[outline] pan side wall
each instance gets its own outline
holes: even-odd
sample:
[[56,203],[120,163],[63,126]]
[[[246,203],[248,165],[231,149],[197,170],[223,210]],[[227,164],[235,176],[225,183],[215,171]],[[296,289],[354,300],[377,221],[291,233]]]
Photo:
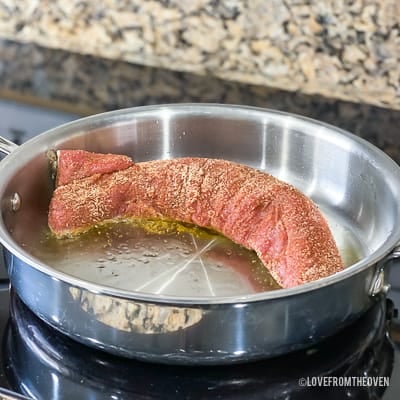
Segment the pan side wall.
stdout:
[[335,284],[297,295],[256,302],[206,305],[196,305],[153,303],[95,293],[73,286],[40,272],[5,250],[7,265],[12,285],[24,303],[43,320],[68,336],[91,347],[102,349],[120,356],[170,364],[212,365],[242,362],[276,356],[309,346],[337,332],[367,310],[374,302],[367,292],[376,268],[372,267]]

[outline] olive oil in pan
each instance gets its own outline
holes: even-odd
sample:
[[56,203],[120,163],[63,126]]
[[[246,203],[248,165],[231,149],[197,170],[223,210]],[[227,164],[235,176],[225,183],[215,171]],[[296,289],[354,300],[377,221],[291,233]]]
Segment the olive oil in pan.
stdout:
[[37,258],[58,270],[87,281],[116,288],[139,292],[176,296],[236,296],[277,289],[279,287],[254,252],[237,245],[226,238],[214,232],[191,225],[161,220],[131,220],[99,225],[73,239],[56,239],[50,233],[32,250]]
[[363,258],[367,253],[366,249],[359,237],[362,236],[357,233],[354,227],[349,225],[347,221],[344,221],[343,217],[322,208],[321,211],[323,214],[327,221],[338,248],[345,267],[348,267],[354,264]]
[[[71,239],[57,239],[48,233],[33,250],[37,258],[60,271],[90,282],[115,288],[139,292],[183,297],[200,296],[208,297],[221,296],[237,296],[279,289],[279,287],[255,253],[244,248],[217,233],[191,225],[161,220],[130,220],[95,226],[89,231]],[[353,264],[360,258],[360,247],[350,231],[337,224],[336,219],[327,217],[346,266]]]

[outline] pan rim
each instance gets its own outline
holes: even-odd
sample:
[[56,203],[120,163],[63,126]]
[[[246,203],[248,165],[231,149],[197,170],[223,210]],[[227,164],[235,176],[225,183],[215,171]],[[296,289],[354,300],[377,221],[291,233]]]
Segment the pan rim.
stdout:
[[[353,265],[333,275],[305,284],[290,288],[282,289],[239,296],[213,297],[180,297],[138,292],[96,284],[67,274],[59,271],[33,257],[16,243],[7,230],[2,217],[0,217],[0,241],[9,252],[23,261],[31,267],[64,283],[97,294],[152,303],[161,303],[180,306],[210,306],[220,304],[243,304],[275,299],[302,294],[336,284],[355,275],[376,264],[383,261],[400,241],[400,223],[386,242],[373,252]],[[122,116],[132,116],[155,112],[172,112],[187,113],[195,111],[199,114],[211,114],[217,110],[234,116],[240,112],[242,116],[246,114],[261,114],[276,118],[284,116],[287,120],[293,119],[307,125],[327,129],[324,133],[338,136],[356,143],[364,149],[375,155],[382,164],[382,168],[390,173],[400,186],[400,167],[388,155],[368,141],[347,131],[329,124],[307,117],[291,113],[265,108],[237,105],[210,103],[175,103],[135,107],[101,113],[82,118],[56,127],[40,134],[19,147],[1,162],[0,168],[9,171],[0,178],[0,199],[2,196],[10,175],[14,167],[12,162],[25,153],[28,147],[41,144],[45,152],[45,144],[48,138],[62,137],[63,133],[77,128],[81,129],[99,122],[105,123]]]

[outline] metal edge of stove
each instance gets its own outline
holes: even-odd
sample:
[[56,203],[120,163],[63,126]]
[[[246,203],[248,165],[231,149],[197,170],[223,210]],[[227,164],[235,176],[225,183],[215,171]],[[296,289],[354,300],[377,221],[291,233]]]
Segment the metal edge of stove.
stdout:
[[79,118],[79,115],[68,113],[45,107],[26,104],[9,100],[0,99],[0,134],[7,139],[12,141],[18,145],[37,135],[54,127]]
[[30,400],[29,398],[23,395],[17,393],[0,387],[0,400]]

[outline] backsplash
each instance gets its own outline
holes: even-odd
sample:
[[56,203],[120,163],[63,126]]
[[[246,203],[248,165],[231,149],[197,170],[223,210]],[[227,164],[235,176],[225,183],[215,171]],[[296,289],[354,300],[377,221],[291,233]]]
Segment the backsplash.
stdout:
[[75,115],[86,115],[116,109],[153,104],[192,102],[227,103],[269,108],[299,114],[333,124],[361,136],[382,149],[400,163],[400,136],[398,132],[400,124],[400,111],[359,103],[336,100],[318,95],[308,95],[301,92],[291,92],[258,85],[253,85],[189,73],[138,65],[130,63],[46,48],[37,45],[0,40],[0,98],[27,103],[46,108],[53,108]]
[[180,71],[250,84],[306,93],[400,109],[400,2],[396,0],[283,0],[161,0],[155,1],[129,0],[62,0],[55,2],[44,0],[0,0],[0,37],[19,41],[36,43],[44,46],[143,65]]

